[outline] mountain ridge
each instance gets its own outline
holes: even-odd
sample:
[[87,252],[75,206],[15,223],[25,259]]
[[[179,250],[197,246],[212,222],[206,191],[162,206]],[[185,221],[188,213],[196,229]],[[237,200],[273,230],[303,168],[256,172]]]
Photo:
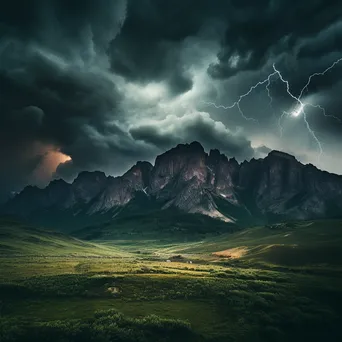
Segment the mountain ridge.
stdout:
[[[217,149],[211,149],[208,154],[198,141],[187,144],[181,144],[157,156],[154,164],[140,160],[121,176],[106,176],[102,171],[82,171],[71,184],[61,180],[54,180],[44,189],[28,186],[3,206],[1,212],[30,219],[42,212],[49,213],[56,212],[67,213],[75,217],[98,215],[105,214],[109,217],[114,217],[139,194],[144,197],[142,209],[147,202],[159,210],[175,208],[188,213],[198,213],[220,219],[226,222],[239,224],[256,220],[264,222],[284,220],[300,220],[338,217],[342,217],[342,176],[322,171],[311,164],[304,165],[293,156],[282,151],[272,150],[265,158],[253,159],[239,163],[235,158],[229,158]],[[139,211],[139,204],[134,208]]]

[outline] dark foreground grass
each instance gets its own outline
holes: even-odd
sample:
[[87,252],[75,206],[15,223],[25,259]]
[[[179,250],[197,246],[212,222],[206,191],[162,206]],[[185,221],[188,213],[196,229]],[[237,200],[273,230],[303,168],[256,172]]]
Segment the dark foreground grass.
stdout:
[[[341,337],[338,323],[342,317],[340,311],[342,300],[341,283],[339,279],[331,278],[321,279],[311,275],[284,274],[280,272],[261,271],[260,276],[242,269],[232,274],[220,272],[205,276],[150,274],[116,276],[68,275],[35,277],[18,282],[4,283],[0,289],[2,305],[1,312],[4,326],[12,320],[19,330],[28,329],[27,334],[44,328],[46,332],[50,326],[57,330],[66,325],[70,335],[68,341],[80,341],[69,325],[89,324],[90,328],[96,325],[93,315],[99,310],[115,309],[123,313],[128,320],[136,322],[149,315],[157,315],[166,325],[171,324],[163,319],[180,320],[189,323],[188,340],[227,341],[296,341],[302,340],[322,341],[327,332],[333,341]],[[180,339],[171,334],[166,341],[176,341]],[[130,326],[131,330],[140,329],[139,323],[136,327]],[[155,341],[164,341],[157,334]],[[55,328],[56,320],[61,327]],[[118,338],[107,341],[122,341]],[[118,324],[113,320],[113,326]],[[166,328],[165,333],[170,333]],[[154,337],[149,337],[152,342]]]
[[134,318],[130,318],[117,311],[113,310],[99,311],[95,312],[94,317],[87,320],[68,320],[28,324],[22,324],[17,320],[9,320],[5,318],[0,319],[0,338],[2,342],[23,341],[48,341],[57,342],[64,341],[105,342],[116,341],[121,342],[134,342],[139,341],[143,342],[164,341],[195,341],[199,339],[190,328],[189,324],[180,320],[164,319],[154,315],[147,316],[140,319]]

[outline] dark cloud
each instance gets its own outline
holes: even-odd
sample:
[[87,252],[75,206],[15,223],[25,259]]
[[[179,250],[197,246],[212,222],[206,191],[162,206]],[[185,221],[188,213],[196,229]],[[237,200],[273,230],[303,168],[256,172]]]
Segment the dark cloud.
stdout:
[[109,51],[113,71],[133,81],[137,81],[143,83],[147,83],[151,81],[167,81],[171,92],[177,94],[182,93],[188,90],[192,87],[192,82],[191,78],[183,64],[181,56],[182,49],[181,48],[182,42],[186,37],[192,33],[196,33],[200,26],[200,22],[192,25],[183,20],[179,20],[181,16],[191,14],[190,7],[180,1],[168,2],[143,0],[138,2],[133,0],[129,2],[127,17],[120,34],[116,39],[112,41]]
[[132,137],[136,140],[140,140],[153,145],[161,149],[165,149],[169,148],[174,145],[177,141],[177,137],[172,134],[168,133],[161,133],[159,127],[152,125],[144,125],[135,127],[130,130]]
[[[6,200],[12,191],[17,191],[32,181],[32,174],[42,161],[45,154],[37,152],[33,154],[31,150],[27,151],[28,147],[8,146],[6,150],[0,150],[0,203]],[[32,144],[29,148],[33,148]],[[15,158],[13,158],[13,154],[15,154]]]
[[244,137],[240,134],[235,134],[231,133],[228,129],[221,124],[217,124],[217,123],[204,117],[198,116],[195,120],[187,125],[185,129],[186,135],[192,137],[192,136],[196,137],[195,141],[196,140],[203,142],[203,145],[209,148],[215,148],[215,146],[220,146],[221,151],[230,157],[235,157],[240,160],[248,158],[247,159],[251,158],[254,154],[253,149],[249,140]]
[[83,126],[88,125],[102,128],[105,121],[109,120],[110,115],[115,111],[119,97],[115,88],[112,83],[103,78],[93,74],[80,71],[68,67],[64,67],[45,58],[37,52],[29,54],[22,53],[22,60],[18,61],[17,65],[10,67],[5,63],[7,55],[5,50],[0,69],[0,81],[2,88],[1,107],[4,111],[1,120],[11,124],[11,128],[1,124],[0,130],[16,129],[23,129],[27,132],[31,130],[27,127],[27,120],[31,120],[32,126],[38,126],[39,130],[34,131],[36,139],[63,146],[71,144],[83,133]]
[[317,0],[313,1],[279,0],[271,0],[257,1],[248,0],[232,2],[236,5],[233,11],[228,14],[229,25],[226,31],[224,42],[218,57],[218,63],[211,65],[209,71],[213,77],[226,78],[245,70],[258,70],[271,58],[275,59],[280,53],[294,54],[297,46],[303,39],[307,39],[317,34],[339,20],[342,14],[342,6],[334,0],[325,1]]
[[44,117],[44,113],[42,109],[38,107],[34,106],[28,106],[23,109],[23,110],[18,112],[18,117],[19,115],[18,121],[25,121],[27,125],[40,126],[42,123]]
[[262,158],[269,154],[272,150],[272,149],[264,145],[254,148],[255,152],[255,156],[258,158]]
[[342,21],[337,22],[333,23],[325,29],[321,31],[318,35],[305,39],[300,45],[298,49],[297,56],[300,58],[310,58],[308,59],[323,57],[327,54],[338,51],[341,51],[342,39]]
[[[147,124],[134,127],[130,131],[134,139],[141,140],[147,143],[154,145],[162,150],[169,148],[180,142],[184,143],[196,140],[201,142],[205,148],[210,149],[219,146],[222,152],[226,153],[230,157],[234,156],[240,159],[250,158],[254,155],[254,151],[249,140],[244,137],[241,133],[233,133],[221,122],[217,122],[213,120],[206,113],[189,113],[181,117],[170,117],[163,121],[157,121],[152,124]],[[165,127],[169,127],[172,122],[172,129],[165,129]]]
[[[2,163],[0,179],[7,185],[0,184],[3,192],[14,191],[31,181],[39,184],[33,173],[48,153],[57,149],[75,159],[73,163],[80,169],[105,164],[107,157],[122,153],[113,143],[107,150],[103,150],[104,142],[110,136],[124,137],[124,132],[119,130],[114,131],[111,121],[115,118],[120,97],[115,84],[97,69],[94,69],[91,58],[98,58],[118,32],[125,13],[125,1],[86,1],[69,3],[65,1],[49,1],[21,2],[14,1],[1,4],[0,13],[1,26],[6,34],[0,41],[0,104],[1,111],[0,122],[0,154]],[[89,135],[89,126],[94,133]]]
[[83,48],[83,56],[86,57],[87,50],[84,48],[89,42],[89,36],[97,48],[107,48],[108,43],[115,37],[118,32],[125,17],[125,12],[126,0],[120,0],[115,1],[107,0],[75,0],[71,2],[67,0],[34,0],[28,1],[15,0],[11,1],[3,1],[0,5],[0,24],[6,36],[20,39],[27,42],[33,41],[63,54],[71,54],[76,48]]
[[[101,169],[113,174],[122,172],[138,159],[153,160],[156,154],[181,142],[200,141],[207,148],[218,148],[227,154],[241,159],[261,156],[280,142],[290,151],[297,151],[311,161],[317,147],[303,120],[278,119],[282,112],[294,107],[295,103],[286,93],[285,85],[273,79],[271,89],[272,109],[265,91],[259,89],[253,96],[244,98],[241,107],[247,115],[259,119],[259,126],[253,121],[245,121],[238,111],[221,110],[201,105],[203,99],[225,104],[232,103],[255,83],[265,78],[272,69],[273,61],[289,82],[292,92],[298,95],[310,74],[321,71],[342,56],[342,6],[335,0],[298,1],[294,0],[217,0],[213,2],[205,0],[82,0],[33,0],[29,1],[13,0],[0,3],[0,176],[0,201],[12,191],[16,191],[28,183],[43,185],[50,178],[41,169],[54,169],[52,159],[62,162],[53,176],[71,179],[81,170]],[[323,77],[315,77],[302,98],[310,103],[323,105],[327,114],[341,118],[342,61]],[[341,143],[342,127],[334,118],[322,115],[319,109],[308,109],[308,121],[321,140],[336,152]],[[323,166],[339,169],[331,158]],[[284,125],[284,135],[279,134],[279,121]],[[65,155],[73,159],[66,162]]]

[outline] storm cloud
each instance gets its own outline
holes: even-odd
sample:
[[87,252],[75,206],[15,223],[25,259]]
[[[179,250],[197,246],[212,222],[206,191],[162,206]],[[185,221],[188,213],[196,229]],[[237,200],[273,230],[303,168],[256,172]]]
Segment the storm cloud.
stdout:
[[131,128],[130,133],[134,139],[143,141],[164,149],[168,149],[179,143],[188,143],[193,140],[200,141],[203,146],[207,149],[213,149],[217,146],[220,146],[220,150],[230,157],[235,157],[238,159],[243,160],[254,156],[254,151],[249,140],[247,140],[241,132],[232,132],[221,122],[212,120],[208,113],[194,112],[190,112],[181,117],[176,117],[171,115],[162,120],[152,122]]
[[[95,0],[37,0],[27,1],[14,0],[0,3],[0,202],[29,183],[43,186],[55,176],[71,180],[82,170],[102,170],[109,174],[120,174],[138,160],[154,161],[157,154],[181,142],[200,141],[206,149],[215,148],[240,160],[264,156],[273,148],[297,155],[299,159],[335,173],[342,173],[340,150],[342,135],[341,90],[342,61],[323,76],[314,76],[302,99],[314,106],[306,108],[306,123],[302,115],[294,118],[281,114],[293,111],[297,103],[286,93],[286,86],[276,76],[271,79],[269,91],[262,85],[241,100],[239,108],[223,109],[233,104],[256,83],[264,80],[273,70],[273,62],[289,83],[291,92],[297,97],[311,74],[323,71],[342,56],[342,6],[338,1],[252,0],[209,1],[205,0]],[[322,156],[308,125],[321,144]],[[325,108],[324,114],[317,104]]]

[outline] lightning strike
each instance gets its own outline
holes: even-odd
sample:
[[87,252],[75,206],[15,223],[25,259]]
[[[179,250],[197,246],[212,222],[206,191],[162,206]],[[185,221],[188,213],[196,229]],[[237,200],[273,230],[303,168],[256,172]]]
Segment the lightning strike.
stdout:
[[291,113],[292,116],[297,117],[303,112],[304,106],[305,105],[301,104]]
[[332,64],[322,72],[320,73],[317,72],[309,76],[308,80],[304,87],[302,89],[300,93],[299,98],[301,99],[302,96],[304,91],[307,89],[310,84],[313,77],[319,76],[323,76],[329,71],[335,67],[336,65],[342,61],[342,57],[341,57]]
[[304,121],[306,125],[308,130],[317,144],[320,152],[318,157],[318,161],[319,161],[321,156],[323,153],[322,145],[315,133],[311,128],[307,119],[306,113],[303,109],[303,115]]
[[308,103],[305,105],[311,106],[311,107],[320,109],[325,117],[332,118],[341,123],[342,123],[342,120],[339,118],[335,116],[330,114],[326,114],[325,108],[319,105],[319,104],[316,105]]
[[[254,118],[250,117],[246,117],[242,110],[240,106],[241,101],[246,97],[252,93],[256,88],[267,83],[266,88],[269,89],[271,77],[276,75],[277,73],[278,72],[274,72],[267,76],[268,77],[262,81],[260,81],[254,85],[250,87],[250,89],[245,93],[241,95],[240,96],[238,100],[231,105],[227,106],[221,105],[217,105],[213,102],[208,102],[202,101],[204,104],[212,106],[218,109],[226,109],[226,110],[235,108],[236,107],[241,115],[245,120],[250,121],[258,122],[258,120]],[[270,93],[268,90],[268,94],[271,99]]]
[[276,69],[275,64],[273,64],[273,68],[275,72],[277,72],[278,75],[280,79],[284,84],[285,82],[287,94],[294,100],[298,103],[298,108],[290,114],[292,115],[290,116],[299,116],[302,112],[303,114],[303,118],[307,128],[310,134],[317,144],[319,151],[318,162],[323,152],[322,146],[318,138],[315,133],[312,129],[307,119],[307,115],[305,111],[305,108],[306,104],[302,102],[301,98],[294,95],[291,93],[289,82],[283,78],[283,77],[279,70]]
[[270,107],[272,111],[272,115],[276,115],[274,114],[273,103],[273,99],[270,92],[270,88],[269,88],[271,84],[271,79],[269,76],[268,81],[266,85],[267,94],[270,101],[269,102],[269,107]]
[[288,116],[291,114],[285,111],[283,111],[283,112],[279,118],[278,120],[278,124],[280,133],[280,137],[284,136],[283,135],[284,128],[283,128],[282,124],[282,120],[286,114]]
[[237,108],[241,115],[245,120],[258,122],[255,118],[247,117],[243,112],[240,106],[242,100],[253,92],[257,88],[260,86],[265,85],[268,96],[270,100],[269,103],[274,116],[273,105],[273,99],[270,92],[271,78],[276,75],[286,86],[286,93],[295,101],[296,105],[295,109],[290,112],[284,111],[278,119],[278,124],[280,131],[280,136],[282,136],[284,129],[282,125],[282,121],[285,116],[292,117],[298,117],[302,115],[304,122],[309,133],[318,146],[319,152],[318,161],[323,153],[322,145],[315,132],[311,127],[307,118],[307,112],[304,110],[307,106],[321,110],[321,111],[325,117],[332,118],[342,123],[342,120],[336,116],[327,114],[325,110],[321,105],[303,102],[302,98],[304,91],[308,89],[313,78],[319,76],[323,76],[328,72],[333,69],[336,65],[342,61],[342,57],[334,62],[322,72],[317,72],[310,75],[307,82],[301,90],[299,96],[295,96],[291,91],[289,81],[284,79],[284,78],[280,71],[276,67],[273,63],[273,72],[269,74],[267,78],[250,87],[247,92],[239,96],[238,100],[229,106],[219,105],[213,102],[208,102],[202,101],[202,103],[212,106],[218,109],[225,109],[225,110]]

